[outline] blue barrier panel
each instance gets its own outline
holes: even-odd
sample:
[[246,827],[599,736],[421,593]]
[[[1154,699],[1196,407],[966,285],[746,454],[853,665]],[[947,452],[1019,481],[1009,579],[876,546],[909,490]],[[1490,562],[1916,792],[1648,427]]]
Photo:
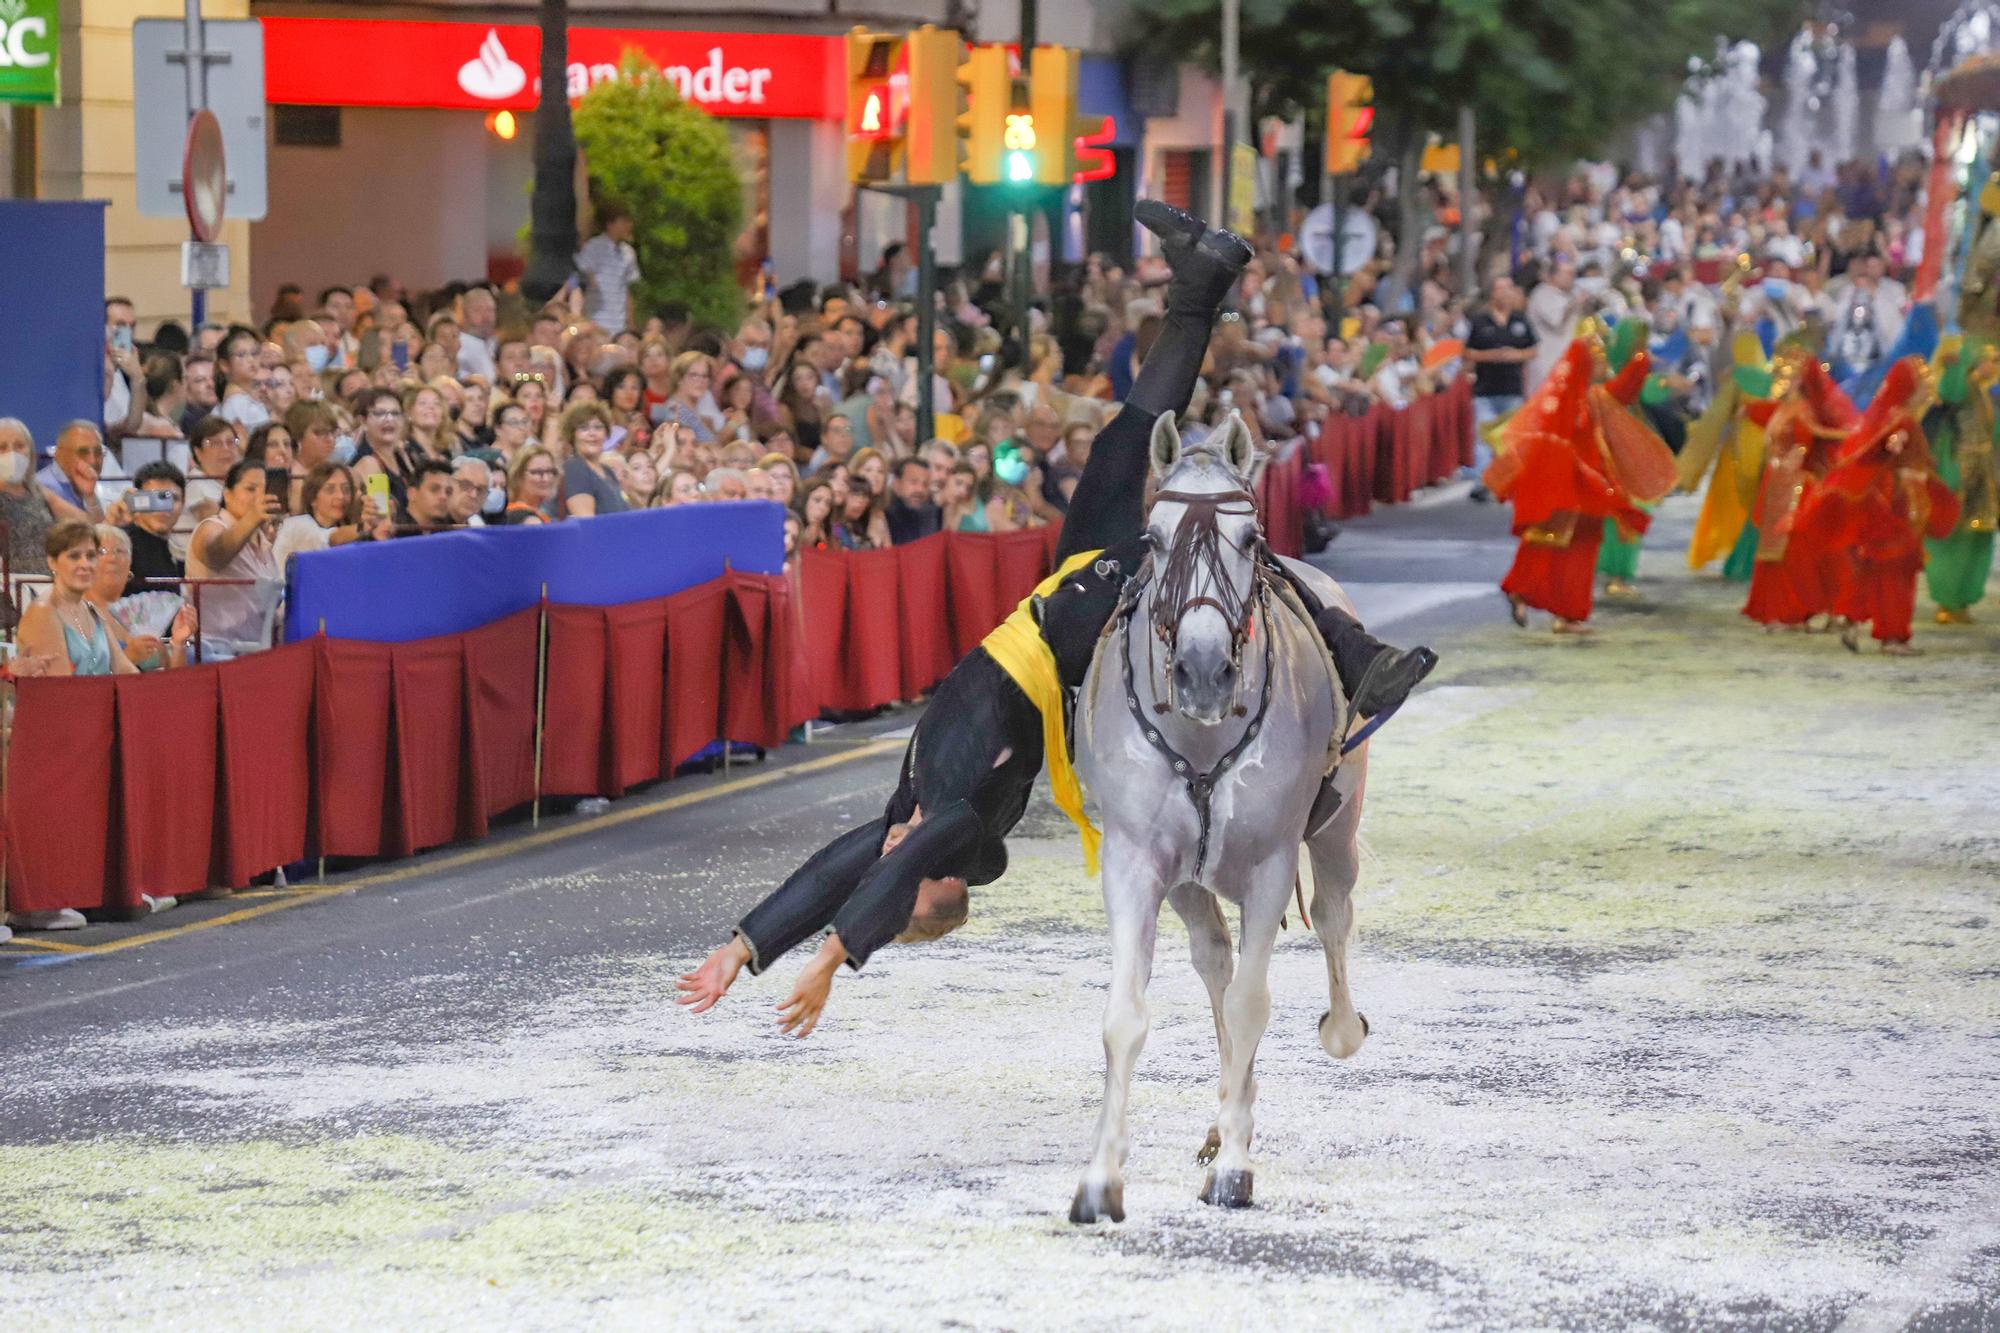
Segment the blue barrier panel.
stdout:
[[19,417],[29,426],[40,454],[51,453],[58,428],[72,418],[101,423],[104,400],[104,224],[105,202],[0,201],[0,309],[8,313],[0,321],[0,416]]
[[757,574],[783,571],[783,509],[769,500],[688,505],[537,526],[474,529],[382,543],[364,542],[294,557],[288,572],[286,640],[306,639],[323,628],[331,636],[381,642],[399,642],[464,632],[536,604],[546,582],[553,603],[611,605],[666,596],[720,577],[728,567]]

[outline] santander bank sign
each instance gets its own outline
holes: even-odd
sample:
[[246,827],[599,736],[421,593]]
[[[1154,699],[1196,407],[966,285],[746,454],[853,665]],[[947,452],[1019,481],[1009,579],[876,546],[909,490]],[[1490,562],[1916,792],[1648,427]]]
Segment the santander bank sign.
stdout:
[[[362,20],[264,18],[266,100],[272,104],[529,110],[539,102],[540,31],[535,26]],[[837,119],[843,116],[841,81],[844,50],[839,37],[572,27],[565,92],[573,101],[597,83],[616,78],[626,51],[644,52],[687,100],[718,116]]]

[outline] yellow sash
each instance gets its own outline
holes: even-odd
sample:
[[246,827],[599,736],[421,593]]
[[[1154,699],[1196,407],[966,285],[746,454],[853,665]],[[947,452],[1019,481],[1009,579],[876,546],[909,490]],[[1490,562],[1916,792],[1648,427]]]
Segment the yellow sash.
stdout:
[[1090,550],[1070,557],[981,642],[984,649],[1028,697],[1042,715],[1046,770],[1055,804],[1078,827],[1088,874],[1097,875],[1100,834],[1083,811],[1083,790],[1072,764],[1067,740],[1062,688],[1054,655],[1033,616],[1032,599],[1050,595],[1067,575],[1098,558],[1102,550]]

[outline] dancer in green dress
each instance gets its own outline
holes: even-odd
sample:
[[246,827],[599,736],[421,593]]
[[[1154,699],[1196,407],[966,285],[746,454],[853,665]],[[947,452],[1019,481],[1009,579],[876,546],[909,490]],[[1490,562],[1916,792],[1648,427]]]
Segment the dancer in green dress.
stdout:
[[[1615,519],[1606,518],[1596,571],[1606,577],[1605,592],[1607,596],[1633,597],[1638,592],[1633,582],[1637,575],[1643,533],[1634,532],[1629,541],[1623,536]],[[1634,354],[1645,348],[1648,340],[1649,326],[1645,320],[1627,317],[1619,322],[1605,346],[1605,356],[1614,375],[1630,362]],[[1660,401],[1667,390],[1658,375],[1649,376],[1641,391],[1640,402]],[[1641,409],[1635,404],[1625,410],[1638,415]],[[1656,506],[1641,503],[1640,508],[1649,512]]]
[[1991,390],[2000,379],[2000,347],[1982,338],[1967,336],[1953,355],[1948,347],[1940,351],[1939,402],[1925,422],[1941,480],[1960,498],[1961,518],[1950,535],[1940,540],[1926,539],[1928,592],[1939,608],[1936,619],[1939,624],[1970,624],[1970,608],[1983,598],[1993,560],[1995,524],[2000,522],[2000,487],[1996,487],[1994,456],[1996,417]]

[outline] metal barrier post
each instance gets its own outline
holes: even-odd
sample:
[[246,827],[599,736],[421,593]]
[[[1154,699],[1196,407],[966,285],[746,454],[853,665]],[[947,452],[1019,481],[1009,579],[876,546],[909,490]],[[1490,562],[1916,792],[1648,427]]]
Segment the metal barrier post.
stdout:
[[534,795],[530,825],[538,829],[541,812],[548,637],[547,586],[545,581],[541,586],[541,597],[538,620],[538,643],[536,689],[536,714],[534,740]]
[[13,681],[0,682],[0,926],[5,926],[8,914],[8,863],[10,859],[7,853],[6,840],[11,831],[6,828],[7,797],[10,790],[8,779],[12,725],[17,697]]
[[[317,859],[317,880],[322,883],[326,877],[326,856],[322,847]],[[318,622],[318,635],[323,638],[326,634],[326,622],[324,617],[319,617]]]

